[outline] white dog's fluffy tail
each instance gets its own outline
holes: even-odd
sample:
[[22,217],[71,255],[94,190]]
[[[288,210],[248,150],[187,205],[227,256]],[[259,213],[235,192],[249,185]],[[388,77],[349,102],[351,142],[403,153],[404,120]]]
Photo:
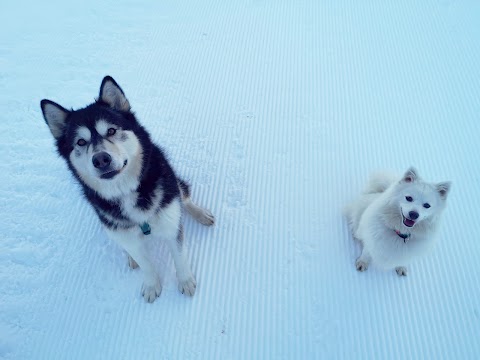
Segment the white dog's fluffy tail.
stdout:
[[398,176],[391,173],[385,172],[376,172],[371,175],[369,180],[363,192],[365,194],[369,194],[382,193],[395,182],[398,181]]
[[371,175],[363,191],[363,196],[361,196],[354,201],[343,208],[343,213],[346,217],[350,227],[354,233],[358,227],[361,215],[371,202],[376,198],[375,194],[379,194],[385,192],[394,182],[399,181],[399,177],[394,174],[387,172],[376,172]]

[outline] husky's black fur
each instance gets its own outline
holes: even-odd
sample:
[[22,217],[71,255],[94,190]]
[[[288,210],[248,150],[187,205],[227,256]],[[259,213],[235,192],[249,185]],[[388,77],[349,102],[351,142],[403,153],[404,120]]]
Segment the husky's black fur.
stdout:
[[[64,158],[72,172],[82,187],[84,195],[94,208],[98,215],[101,222],[106,226],[114,230],[118,228],[128,228],[139,225],[123,214],[118,200],[102,198],[99,194],[85,184],[75,170],[69,157],[74,148],[74,137],[76,128],[83,126],[87,127],[92,133],[92,144],[94,145],[96,138],[101,137],[95,130],[95,122],[100,119],[105,119],[110,123],[114,124],[125,130],[131,130],[139,140],[143,152],[141,173],[137,190],[138,195],[136,205],[139,210],[149,210],[152,206],[156,206],[158,211],[167,206],[175,198],[181,196],[180,189],[185,196],[189,195],[190,191],[187,183],[176,176],[162,149],[151,141],[150,135],[138,121],[132,111],[124,111],[115,109],[105,102],[98,100],[82,109],[69,111],[59,105],[48,100],[41,100],[42,111],[48,103],[50,103],[68,113],[65,123],[66,127],[62,135],[56,139],[56,145],[59,155]],[[156,189],[162,188],[163,197],[154,204],[152,198]],[[120,86],[108,75],[102,82],[99,99],[101,99],[102,89],[106,81],[111,81],[121,90]],[[116,221],[108,220],[103,214],[107,214]]]

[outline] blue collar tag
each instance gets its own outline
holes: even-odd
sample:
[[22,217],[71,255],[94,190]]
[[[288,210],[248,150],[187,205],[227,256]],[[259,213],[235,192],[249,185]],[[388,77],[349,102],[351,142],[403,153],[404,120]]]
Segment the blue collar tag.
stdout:
[[150,235],[151,233],[151,229],[150,225],[146,222],[142,223],[144,224],[139,225],[139,226],[141,229],[144,235]]
[[404,240],[404,243],[406,243],[406,240],[412,235],[410,234],[403,234],[401,233],[397,230],[395,230],[395,232],[398,236]]

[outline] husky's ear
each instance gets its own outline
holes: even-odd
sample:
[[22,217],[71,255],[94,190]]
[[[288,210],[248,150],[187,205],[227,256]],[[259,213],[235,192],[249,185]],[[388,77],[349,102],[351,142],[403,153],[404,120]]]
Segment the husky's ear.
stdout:
[[414,167],[410,167],[405,173],[402,179],[402,183],[403,182],[411,183],[417,180],[419,176],[417,171]]
[[41,107],[44,118],[53,136],[57,139],[61,137],[64,133],[65,129],[66,120],[70,112],[61,106],[49,100],[45,99],[41,101]]
[[101,84],[100,89],[99,100],[100,100],[106,103],[111,107],[117,110],[126,111],[130,111],[130,105],[123,91],[120,87],[111,76],[106,76],[103,80]]
[[447,181],[449,182],[444,182],[436,184],[436,188],[442,199],[446,199],[451,187],[451,182]]

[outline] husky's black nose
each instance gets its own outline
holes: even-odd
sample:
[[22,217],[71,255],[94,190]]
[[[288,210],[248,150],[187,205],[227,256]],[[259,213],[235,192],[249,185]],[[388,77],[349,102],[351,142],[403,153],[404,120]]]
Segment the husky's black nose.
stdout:
[[108,167],[110,164],[112,160],[111,156],[107,153],[105,152],[101,152],[96,154],[92,157],[92,161],[95,168],[102,170]]
[[418,219],[419,215],[418,212],[414,211],[410,211],[409,214],[409,216],[411,220],[415,220]]

